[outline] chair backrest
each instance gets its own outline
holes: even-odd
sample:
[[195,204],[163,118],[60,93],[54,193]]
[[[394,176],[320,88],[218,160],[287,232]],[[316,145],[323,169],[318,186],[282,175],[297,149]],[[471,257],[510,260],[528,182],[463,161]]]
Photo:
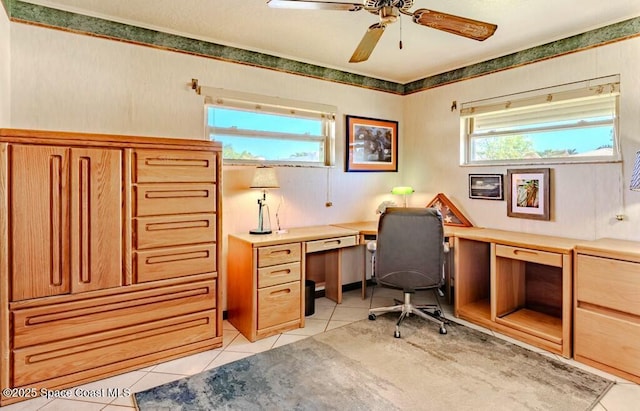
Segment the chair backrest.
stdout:
[[415,290],[439,287],[444,283],[444,234],[442,216],[436,208],[387,208],[385,212],[380,216],[376,243],[375,266],[375,274],[376,280],[379,284],[390,287]]

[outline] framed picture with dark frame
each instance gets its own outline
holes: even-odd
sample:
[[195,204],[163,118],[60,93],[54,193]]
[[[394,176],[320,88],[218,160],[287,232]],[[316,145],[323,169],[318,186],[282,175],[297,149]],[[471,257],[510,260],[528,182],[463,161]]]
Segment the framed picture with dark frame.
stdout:
[[504,195],[503,174],[469,174],[469,198],[474,199],[500,200],[504,200]]
[[346,151],[345,172],[365,172],[369,171],[388,172],[398,172],[398,121],[393,121],[346,115]]
[[507,169],[507,176],[508,190],[507,199],[507,216],[513,217],[542,220],[550,220],[550,168],[541,168],[539,169]]

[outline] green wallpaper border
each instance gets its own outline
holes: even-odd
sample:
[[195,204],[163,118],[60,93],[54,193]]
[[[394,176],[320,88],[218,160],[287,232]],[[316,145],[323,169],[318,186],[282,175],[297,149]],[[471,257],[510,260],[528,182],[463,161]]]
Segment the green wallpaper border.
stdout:
[[11,20],[14,21],[120,41],[257,67],[369,89],[401,95],[405,95],[484,75],[607,44],[633,37],[640,36],[640,16],[563,39],[500,57],[403,84],[365,76],[261,53],[161,32],[28,3],[18,0],[1,0]]

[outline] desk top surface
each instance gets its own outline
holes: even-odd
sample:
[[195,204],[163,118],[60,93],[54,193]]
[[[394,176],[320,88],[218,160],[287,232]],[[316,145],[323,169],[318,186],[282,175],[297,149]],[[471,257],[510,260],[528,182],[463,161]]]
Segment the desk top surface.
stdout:
[[612,258],[629,259],[640,263],[640,242],[616,239],[608,238],[602,238],[596,240],[579,242],[576,247],[576,251],[580,253],[596,255]]
[[251,244],[256,247],[307,241],[321,240],[330,238],[350,236],[356,236],[360,234],[358,230],[351,229],[332,225],[325,225],[321,226],[301,227],[287,229],[287,232],[281,233],[274,232],[266,235],[259,235],[247,233],[242,233],[230,234],[229,236],[242,240]]
[[[369,221],[355,222],[335,224],[337,226],[349,229],[356,230],[363,235],[376,235],[378,226],[378,219],[373,221]],[[482,229],[477,227],[463,227],[444,225],[444,236],[449,237],[459,235],[457,234]]]

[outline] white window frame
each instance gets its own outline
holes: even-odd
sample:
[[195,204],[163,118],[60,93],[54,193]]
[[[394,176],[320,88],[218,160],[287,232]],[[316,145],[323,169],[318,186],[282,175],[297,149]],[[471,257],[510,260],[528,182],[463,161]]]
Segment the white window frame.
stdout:
[[[621,161],[618,126],[620,85],[619,74],[580,82],[489,99],[471,102],[462,104],[460,114],[460,143],[461,149],[460,164],[464,166],[493,165],[553,164],[576,163],[607,162]],[[520,116],[535,115],[537,109],[552,109],[542,115],[557,117],[566,116],[566,119],[574,119],[579,120],[571,125],[539,129],[539,131],[553,131],[565,129],[579,129],[581,124],[587,126],[597,126],[602,124],[596,122],[588,123],[580,120],[575,114],[569,114],[572,108],[577,108],[578,113],[582,108],[589,109],[591,104],[603,104],[613,106],[614,112],[613,121],[607,121],[605,125],[612,124],[613,128],[612,155],[558,157],[496,160],[472,160],[472,138],[486,136],[495,137],[518,134],[513,132],[474,134],[474,124],[485,116],[485,124],[487,119],[498,119],[501,115],[508,122]],[[567,109],[555,109],[560,106]]]
[[[231,159],[223,159],[223,165],[244,165],[267,164],[274,166],[326,167],[335,165],[335,120],[337,108],[334,106],[282,98],[217,88],[200,87],[200,94],[205,95],[205,131],[207,139],[218,134],[275,139],[292,141],[316,141],[323,144],[324,158],[319,161],[294,161],[272,160]],[[241,110],[259,113],[281,115],[302,118],[318,119],[322,121],[322,136],[311,136],[307,134],[298,134],[238,129],[234,127],[226,128],[213,127],[208,124],[208,111],[213,105],[221,108]]]

